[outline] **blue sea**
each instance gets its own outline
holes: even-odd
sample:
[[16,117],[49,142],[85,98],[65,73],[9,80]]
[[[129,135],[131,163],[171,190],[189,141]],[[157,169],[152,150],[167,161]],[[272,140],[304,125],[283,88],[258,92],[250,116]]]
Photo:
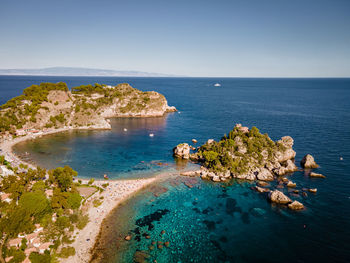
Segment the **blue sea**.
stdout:
[[[98,82],[112,85],[125,82],[142,91],[155,90],[165,95],[170,105],[176,106],[179,111],[160,118],[138,119],[112,119],[112,131],[76,131],[47,136],[17,145],[15,151],[27,159],[48,168],[70,164],[82,177],[102,178],[104,173],[113,179],[146,177],[158,173],[190,168],[196,164],[173,161],[172,148],[181,142],[190,142],[194,138],[201,144],[210,138],[219,139],[239,122],[248,127],[255,126],[275,140],[286,135],[294,137],[297,166],[304,154],[311,153],[320,165],[316,171],[325,175],[327,179],[310,179],[301,171],[290,176],[290,180],[297,183],[297,189],[308,188],[318,188],[317,193],[306,196],[292,194],[286,189],[281,189],[294,200],[298,200],[305,205],[306,210],[296,212],[269,203],[264,195],[252,191],[253,183],[233,181],[229,184],[212,183],[199,180],[187,182],[192,188],[185,185],[186,178],[174,175],[161,183],[143,191],[115,211],[106,222],[106,227],[101,237],[106,241],[99,253],[105,254],[102,262],[133,262],[135,254],[142,252],[148,257],[145,262],[250,262],[350,262],[350,79],[283,79],[225,78],[135,78],[113,77],[48,77],[0,76],[0,104],[20,94],[24,88],[32,84],[63,81],[70,87]],[[169,248],[163,244],[161,249],[151,242],[169,242]],[[132,234],[133,238],[130,242],[122,240],[126,234]],[[220,83],[222,87],[214,87],[214,83]]]

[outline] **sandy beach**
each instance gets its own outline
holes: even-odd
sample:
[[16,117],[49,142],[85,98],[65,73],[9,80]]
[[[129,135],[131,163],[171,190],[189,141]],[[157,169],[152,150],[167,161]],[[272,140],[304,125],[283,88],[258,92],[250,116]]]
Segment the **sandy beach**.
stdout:
[[[100,193],[98,191],[88,198],[82,209],[87,211],[90,221],[83,230],[76,229],[73,235],[77,235],[74,242],[70,245],[76,248],[76,254],[68,259],[61,259],[61,262],[76,263],[89,262],[91,256],[90,251],[93,247],[100,230],[100,228],[104,219],[111,211],[128,198],[132,197],[135,193],[158,180],[162,178],[162,174],[154,177],[145,179],[126,180],[100,181],[95,181],[93,185],[100,186],[103,184],[110,183],[106,190]],[[95,207],[93,205],[93,200],[97,198],[101,201],[100,197],[103,197],[101,206]],[[82,181],[86,183],[87,179]]]

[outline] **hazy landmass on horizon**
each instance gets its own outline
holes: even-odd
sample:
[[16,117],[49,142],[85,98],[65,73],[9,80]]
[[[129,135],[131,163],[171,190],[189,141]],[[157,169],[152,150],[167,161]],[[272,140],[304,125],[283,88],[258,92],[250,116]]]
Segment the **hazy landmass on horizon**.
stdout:
[[90,68],[74,67],[48,67],[50,68],[32,69],[0,69],[0,75],[21,75],[44,76],[111,76],[144,77],[174,77],[178,75],[176,75],[157,73],[137,71],[123,71],[103,69]]

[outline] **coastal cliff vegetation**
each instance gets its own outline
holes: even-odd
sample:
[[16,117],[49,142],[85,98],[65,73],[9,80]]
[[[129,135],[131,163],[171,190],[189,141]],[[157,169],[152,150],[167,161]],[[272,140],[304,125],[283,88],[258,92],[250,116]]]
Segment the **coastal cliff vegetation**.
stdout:
[[161,116],[168,111],[174,111],[175,107],[169,107],[164,96],[154,91],[144,92],[136,89],[125,83],[112,86],[101,84],[75,86],[70,91],[65,83],[60,82],[58,83],[42,83],[39,85],[33,85],[25,89],[22,95],[11,99],[1,106],[0,115],[0,134],[24,135],[33,130],[55,129],[67,127],[72,128],[86,127],[97,128],[111,128],[106,118],[117,117],[146,117]]
[[254,166],[258,167],[266,164],[266,162],[274,160],[274,153],[277,151],[285,151],[285,146],[280,142],[275,142],[266,134],[261,134],[258,128],[252,127],[248,132],[244,132],[239,129],[239,126],[234,128],[218,142],[214,141],[205,144],[200,147],[197,153],[199,159],[204,161],[204,165],[210,170],[214,172],[223,172],[228,170],[233,174],[243,174],[248,172]]

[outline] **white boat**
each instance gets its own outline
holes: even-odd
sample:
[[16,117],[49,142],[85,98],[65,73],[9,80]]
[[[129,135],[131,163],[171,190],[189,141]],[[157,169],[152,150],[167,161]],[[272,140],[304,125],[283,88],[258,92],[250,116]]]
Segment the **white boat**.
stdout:
[[217,83],[213,85],[216,87],[220,87],[222,85],[218,83]]
[[152,133],[148,135],[151,137],[154,137],[154,134]]

